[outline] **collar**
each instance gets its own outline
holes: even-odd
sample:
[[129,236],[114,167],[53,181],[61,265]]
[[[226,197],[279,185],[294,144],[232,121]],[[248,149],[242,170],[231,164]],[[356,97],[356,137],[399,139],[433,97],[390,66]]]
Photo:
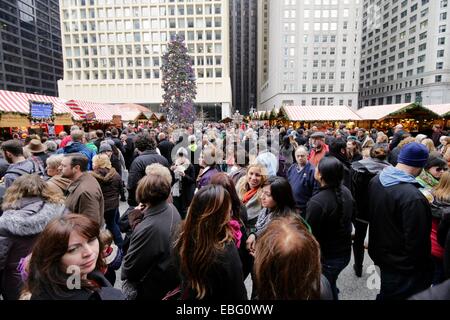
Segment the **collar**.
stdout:
[[147,208],[144,213],[144,218],[151,216],[159,215],[160,214],[167,210],[169,207],[169,203],[168,205],[167,201],[163,201],[163,202],[153,207]]

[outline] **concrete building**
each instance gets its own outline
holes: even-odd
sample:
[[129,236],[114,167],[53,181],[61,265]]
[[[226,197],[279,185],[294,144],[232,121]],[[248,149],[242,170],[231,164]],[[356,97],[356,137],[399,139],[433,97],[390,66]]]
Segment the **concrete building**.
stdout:
[[162,100],[161,77],[161,58],[172,36],[177,33],[184,36],[197,77],[197,91],[196,106],[210,118],[219,120],[231,114],[232,96],[231,92],[230,71],[229,7],[228,0],[198,0],[194,1],[172,0],[151,1],[147,0],[61,0],[61,7],[64,65],[64,80],[59,81],[60,96],[105,103],[136,103],[148,105],[156,112]]
[[57,80],[62,78],[63,72],[59,9],[58,0],[19,0],[15,1],[5,0],[0,0],[0,89],[22,92],[43,94],[57,97]]
[[360,40],[362,10],[362,1],[355,0],[263,0],[259,9],[258,84],[258,98],[260,110],[269,110],[286,105],[345,105],[356,108],[358,99]]
[[416,101],[425,104],[441,104],[450,102],[450,29],[448,23],[450,16],[448,0],[385,0],[381,1],[363,0],[363,16],[359,107],[374,105],[406,103]]
[[257,17],[259,0],[230,0],[230,55],[231,61],[230,65],[231,73],[231,79],[233,98],[233,107],[243,115],[248,115],[250,110],[257,107]]

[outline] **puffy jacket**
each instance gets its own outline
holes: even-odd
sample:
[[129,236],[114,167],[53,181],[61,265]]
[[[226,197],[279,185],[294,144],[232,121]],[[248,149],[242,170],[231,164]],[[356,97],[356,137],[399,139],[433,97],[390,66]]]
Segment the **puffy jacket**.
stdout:
[[92,160],[96,153],[94,152],[83,144],[84,143],[78,142],[71,142],[63,148],[58,150],[56,153],[59,154],[67,154],[80,153],[87,157],[89,161],[88,162],[88,170],[92,170]]
[[37,237],[43,230],[50,220],[62,214],[64,210],[64,204],[45,203],[41,198],[34,197],[21,199],[14,209],[7,209],[0,218],[0,272],[1,276],[0,283],[0,294],[7,300],[15,300],[19,298],[21,289],[23,284],[20,273],[17,270],[21,258],[26,257],[31,251]]
[[104,202],[104,212],[106,212],[118,208],[120,204],[119,199],[121,192],[123,189],[122,181],[120,176],[114,168],[108,169],[99,169],[91,172],[92,176],[96,179],[99,184],[103,194]]

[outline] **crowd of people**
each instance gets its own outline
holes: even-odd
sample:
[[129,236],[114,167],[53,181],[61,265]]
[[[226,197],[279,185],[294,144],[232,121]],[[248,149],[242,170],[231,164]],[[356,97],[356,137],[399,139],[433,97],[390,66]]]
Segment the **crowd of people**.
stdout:
[[[365,249],[380,271],[381,287],[377,300],[438,298],[450,300],[450,136],[436,124],[430,137],[420,134],[414,137],[398,124],[389,134],[373,129],[337,127],[320,130],[316,127],[310,128],[240,126],[210,123],[187,125],[163,125],[137,128],[131,124],[121,130],[114,128],[87,132],[75,126],[57,136],[39,135],[17,135],[1,144],[0,173],[0,296],[5,300],[29,299],[34,300],[227,300],[339,300],[338,277],[354,257],[353,269],[356,277],[362,277]],[[252,292],[247,292],[244,282],[249,276],[253,280]],[[120,202],[127,202],[128,208],[124,213],[119,210]],[[117,271],[120,270],[121,288],[117,288]]]

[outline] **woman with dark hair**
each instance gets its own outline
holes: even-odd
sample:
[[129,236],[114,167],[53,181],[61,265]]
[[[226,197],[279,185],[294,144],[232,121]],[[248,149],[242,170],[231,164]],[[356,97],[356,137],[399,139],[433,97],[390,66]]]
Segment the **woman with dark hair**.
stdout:
[[183,222],[180,234],[175,244],[175,251],[179,260],[180,272],[182,280],[181,289],[181,294],[183,298],[191,300],[209,300],[216,301],[247,300],[247,295],[242,270],[241,263],[233,235],[233,231],[229,223],[232,215],[232,206],[230,194],[223,187],[216,185],[209,185],[199,190],[194,197],[188,212],[187,219]]
[[31,293],[31,300],[123,300],[123,296],[119,289],[114,289],[104,276],[100,270],[104,269],[105,265],[101,255],[103,244],[99,241],[100,227],[98,223],[80,214],[67,214],[50,222],[39,237],[33,249],[30,261],[27,268],[28,276],[26,290]]
[[318,243],[299,218],[291,216],[274,219],[260,237],[256,245],[254,272],[255,287],[258,299],[263,300],[331,300],[332,296],[330,286],[326,278],[321,275],[320,248]]
[[235,242],[239,252],[239,253],[243,267],[244,280],[252,270],[252,259],[245,245],[247,240],[247,235],[245,225],[247,221],[247,210],[239,198],[233,180],[225,173],[218,173],[211,178],[211,185],[220,185],[230,194],[232,206],[232,216],[229,223],[233,231]]
[[296,213],[296,206],[291,187],[289,183],[285,178],[277,177],[270,177],[263,185],[261,197],[261,203],[263,208],[260,213],[256,225],[256,230],[250,234],[247,240],[247,247],[251,254],[253,255],[255,251],[256,240],[268,226],[274,218],[292,215]]
[[343,179],[344,171],[342,163],[336,157],[328,156],[321,160],[315,172],[315,179],[320,183],[321,187],[319,192],[313,196],[307,206],[306,215],[306,220],[310,224],[313,233],[321,247],[321,253],[322,271],[332,287],[334,299],[338,300],[338,290],[336,284],[339,273],[349,264],[351,253],[351,249],[352,217],[355,211],[354,206],[354,201],[350,191],[343,184]]
[[54,218],[63,214],[65,206],[63,194],[58,190],[51,188],[39,175],[23,175],[15,180],[13,184],[7,189],[3,199],[2,207],[4,212],[0,219],[0,294],[4,300],[16,300],[20,297],[20,292],[23,282],[20,275],[17,271],[21,258],[26,257],[30,253],[38,235],[42,232],[49,221]]
[[122,279],[125,285],[124,289],[130,289],[130,293],[126,293],[128,298],[139,300],[160,300],[179,283],[178,275],[171,256],[172,237],[178,227],[181,220],[180,214],[174,205],[167,203],[171,190],[171,181],[166,178],[171,176],[168,168],[160,166],[158,173],[146,176],[140,180],[136,193],[136,198],[143,206],[143,219],[134,229],[131,235],[129,247],[123,261],[122,270]]
[[342,165],[343,169],[343,183],[346,187],[350,189],[351,185],[351,176],[350,178],[351,163],[348,158],[347,149],[347,142],[342,139],[336,139],[330,144],[328,156],[332,156],[340,161]]

